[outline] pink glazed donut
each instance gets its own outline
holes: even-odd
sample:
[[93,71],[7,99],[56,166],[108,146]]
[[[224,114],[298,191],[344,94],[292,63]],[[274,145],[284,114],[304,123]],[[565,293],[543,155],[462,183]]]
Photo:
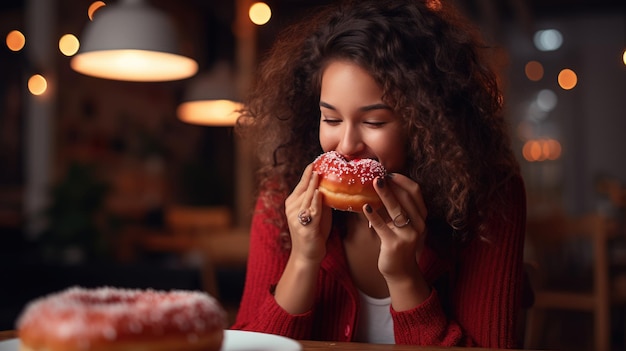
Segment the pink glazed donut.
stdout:
[[216,351],[221,349],[226,321],[226,313],[214,298],[205,293],[188,291],[175,291],[135,290],[106,287],[91,289],[73,287],[66,290],[33,300],[27,305],[18,318],[16,325],[22,351],[113,351],[152,350],[156,351],[175,350],[187,351],[194,350]]
[[346,211],[361,212],[364,205],[368,204],[374,208],[380,207],[382,202],[375,190],[373,186],[373,180],[377,177],[384,177],[386,174],[386,170],[378,161],[371,159],[348,160],[338,153],[334,151],[330,151],[318,156],[313,163],[313,170],[320,175],[319,190],[323,195],[323,200],[326,205],[336,209]]

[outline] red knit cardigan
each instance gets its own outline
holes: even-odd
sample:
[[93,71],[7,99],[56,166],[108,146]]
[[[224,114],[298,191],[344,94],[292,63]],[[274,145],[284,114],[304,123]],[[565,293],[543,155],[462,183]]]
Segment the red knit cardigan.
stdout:
[[[506,348],[515,348],[515,334],[517,317],[520,312],[523,278],[523,249],[526,214],[526,202],[524,186],[521,178],[514,178],[502,188],[502,195],[509,199],[508,203],[491,216],[487,240],[475,239],[458,251],[452,259],[443,259],[427,246],[420,258],[419,264],[427,281],[433,285],[432,293],[422,304],[408,311],[397,312],[391,308],[396,344],[455,346],[454,345]],[[272,217],[279,215],[275,209],[269,209],[259,200],[251,227],[250,248],[244,292],[236,320],[231,329],[254,331],[281,335],[300,340],[353,341],[360,309],[358,292],[351,278],[341,238],[337,230],[333,230],[328,240],[327,251],[319,273],[315,303],[311,310],[297,315],[289,314],[277,304],[272,293],[288,260],[288,252],[280,246],[278,227],[272,224]],[[439,288],[436,282],[445,281],[448,288]]]

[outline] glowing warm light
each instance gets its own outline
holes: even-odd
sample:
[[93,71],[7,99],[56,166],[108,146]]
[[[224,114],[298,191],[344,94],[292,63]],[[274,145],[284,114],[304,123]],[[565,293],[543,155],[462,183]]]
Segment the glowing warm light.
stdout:
[[88,16],[91,21],[93,21],[94,15],[96,12],[98,10],[106,5],[107,4],[102,1],[95,1],[89,6],[88,11]]
[[199,100],[197,101],[190,101],[181,103],[177,109],[177,114],[180,119],[186,123],[213,126],[233,126],[239,116],[238,110],[242,108],[242,104],[228,100]]
[[532,81],[538,81],[542,79],[544,74],[544,70],[543,66],[540,62],[536,61],[529,61],[525,66],[525,73],[528,79]]
[[548,139],[545,143],[546,144],[547,154],[547,158],[550,160],[556,160],[561,157],[562,148],[560,143],[556,140],[552,139]]
[[542,155],[542,150],[541,146],[539,142],[535,140],[529,140],[524,144],[523,151],[523,155],[526,160],[532,162],[539,161]]
[[537,144],[534,140],[530,140],[525,143],[522,150],[524,159],[531,162],[537,161],[540,155],[540,148],[538,148]]
[[47,89],[47,83],[46,79],[41,75],[38,74],[31,76],[28,81],[28,88],[32,95],[42,95]]
[[563,39],[562,35],[558,30],[554,29],[549,29],[545,30],[540,30],[535,33],[534,38],[534,43],[537,49],[541,51],[553,51],[559,49],[563,43]]
[[6,37],[6,44],[9,49],[13,51],[20,51],[25,45],[25,37],[21,32],[17,30],[12,30],[14,31],[9,32]]
[[78,72],[101,78],[131,81],[142,81],[151,82],[182,79],[191,76],[198,71],[198,63],[192,59],[182,56],[168,53],[143,50],[102,50],[100,51],[87,52],[74,56],[70,64],[73,69]]
[[271,9],[266,3],[261,2],[257,2],[252,5],[249,10],[249,17],[252,22],[257,25],[263,25],[267,23],[270,19],[272,14]]
[[623,55],[622,60],[623,58],[623,62],[626,66],[626,50],[625,48]]
[[[175,24],[167,14],[151,7],[143,0],[123,0],[114,5],[107,5],[95,14],[92,22],[87,25],[81,37],[79,51],[71,58],[70,67],[79,73],[100,78],[128,81],[143,81],[148,82],[178,80],[190,77],[198,71],[198,63],[191,58],[178,54],[178,41]],[[97,8],[99,4],[95,4],[92,8]]]
[[558,82],[560,87],[565,90],[570,90],[574,88],[577,84],[578,80],[576,73],[573,70],[569,69],[564,69],[559,73],[558,78]]
[[75,35],[71,34],[64,34],[59,41],[59,50],[66,56],[73,56],[79,49],[80,45],[79,41]]
[[429,9],[433,11],[437,11],[441,10],[442,6],[441,1],[439,0],[429,0],[431,1],[427,1],[426,4]]
[[533,162],[540,162],[548,160],[554,161],[560,158],[562,151],[561,143],[556,140],[552,139],[533,139],[527,141],[524,145],[522,151],[523,156],[526,161]]

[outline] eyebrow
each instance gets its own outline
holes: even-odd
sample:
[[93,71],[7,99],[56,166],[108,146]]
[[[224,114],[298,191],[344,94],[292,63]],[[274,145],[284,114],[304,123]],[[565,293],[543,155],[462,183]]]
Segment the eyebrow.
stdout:
[[[359,110],[365,112],[374,110],[378,110],[382,109],[387,110],[391,110],[391,108],[387,105],[382,103],[378,103],[376,104],[368,105],[360,107]],[[337,109],[332,105],[322,101],[321,100],[319,104],[321,108],[322,107],[336,111]]]

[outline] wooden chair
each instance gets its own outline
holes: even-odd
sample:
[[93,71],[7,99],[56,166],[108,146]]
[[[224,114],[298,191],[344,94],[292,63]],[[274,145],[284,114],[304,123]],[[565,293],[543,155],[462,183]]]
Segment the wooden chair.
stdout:
[[206,235],[210,232],[219,229],[229,228],[232,224],[232,214],[230,208],[219,206],[214,207],[210,206],[193,206],[171,205],[165,208],[165,224],[175,231],[177,235],[197,236]]
[[233,227],[232,213],[227,207],[202,207],[174,205],[166,207],[164,215],[165,223],[165,232],[157,233],[144,233],[139,240],[139,245],[143,250],[162,252],[172,252],[180,254],[181,260],[201,265],[204,289],[215,297],[219,298],[216,271],[217,267],[244,267],[247,260],[249,235],[247,230],[242,230]]
[[[535,296],[534,304],[527,314],[525,337],[525,348],[536,348],[540,332],[543,328],[543,315],[548,310],[561,310],[584,311],[592,313],[593,319],[594,351],[610,351],[611,347],[611,321],[610,308],[611,304],[610,277],[611,276],[608,250],[609,240],[613,235],[613,228],[609,219],[597,214],[591,214],[573,218],[562,213],[552,215],[539,219],[529,219],[527,225],[527,247],[535,257],[530,263],[535,267],[536,273],[533,277],[533,285]],[[570,291],[557,287],[547,287],[548,283],[542,262],[574,240],[587,240],[591,249],[591,285],[588,290],[574,290]]]

